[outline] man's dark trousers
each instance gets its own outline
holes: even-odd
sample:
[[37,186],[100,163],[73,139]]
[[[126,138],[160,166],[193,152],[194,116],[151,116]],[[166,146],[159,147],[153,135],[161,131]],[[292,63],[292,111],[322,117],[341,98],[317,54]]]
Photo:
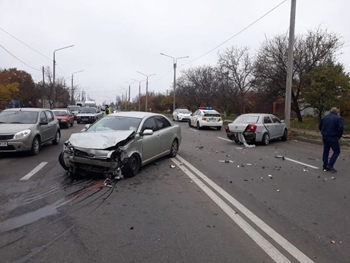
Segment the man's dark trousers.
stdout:
[[[340,153],[340,148],[339,141],[337,137],[333,137],[323,136],[323,146],[324,144],[323,153],[323,160],[324,168],[326,166],[332,169]],[[330,149],[334,150],[333,151],[333,153],[329,161],[328,160]]]

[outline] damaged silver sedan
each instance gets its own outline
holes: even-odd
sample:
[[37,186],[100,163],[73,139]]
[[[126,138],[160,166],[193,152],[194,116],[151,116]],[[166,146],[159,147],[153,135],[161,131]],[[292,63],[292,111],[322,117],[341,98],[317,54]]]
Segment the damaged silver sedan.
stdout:
[[181,140],[181,126],[172,124],[164,115],[146,112],[119,112],[108,115],[91,125],[86,125],[85,132],[72,134],[70,138],[64,143],[63,152],[60,154],[59,159],[61,166],[72,175],[78,174],[83,175],[91,173],[103,174],[108,178],[112,179],[126,176],[130,177],[136,175],[142,166],[159,158],[167,155],[171,157],[175,157],[178,151]]

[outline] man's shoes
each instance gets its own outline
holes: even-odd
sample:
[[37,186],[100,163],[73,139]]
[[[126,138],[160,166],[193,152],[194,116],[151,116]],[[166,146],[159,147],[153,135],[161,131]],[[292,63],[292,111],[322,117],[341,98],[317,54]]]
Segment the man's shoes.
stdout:
[[324,169],[327,171],[332,172],[330,173],[335,173],[338,171],[332,167],[328,167],[328,166]]

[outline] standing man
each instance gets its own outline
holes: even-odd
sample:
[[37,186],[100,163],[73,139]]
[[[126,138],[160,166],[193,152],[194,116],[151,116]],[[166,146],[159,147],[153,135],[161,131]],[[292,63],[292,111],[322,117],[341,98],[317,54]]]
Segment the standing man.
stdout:
[[[338,115],[339,111],[336,107],[333,107],[328,115],[324,116],[319,124],[319,130],[321,131],[323,142],[323,167],[324,171],[328,171],[335,172],[334,165],[340,153],[340,149],[339,140],[342,137],[344,125],[343,124],[343,119]],[[331,148],[334,152],[329,160],[329,154]]]
[[111,113],[109,107],[109,105],[105,105],[104,116],[105,116]]

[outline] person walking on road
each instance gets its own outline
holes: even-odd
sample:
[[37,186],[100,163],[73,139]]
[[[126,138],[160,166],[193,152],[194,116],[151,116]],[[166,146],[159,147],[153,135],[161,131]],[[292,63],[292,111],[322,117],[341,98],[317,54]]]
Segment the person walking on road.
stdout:
[[105,105],[104,116],[105,116],[111,113],[110,109],[108,105]]
[[[339,140],[342,137],[343,133],[344,126],[342,117],[338,116],[339,112],[337,108],[333,107],[330,111],[330,113],[324,116],[321,120],[319,124],[319,130],[321,131],[323,143],[323,158],[322,156],[323,163],[323,167],[324,171],[328,171],[335,172],[334,165],[340,153],[340,149]],[[329,160],[329,154],[331,148],[333,153]]]

